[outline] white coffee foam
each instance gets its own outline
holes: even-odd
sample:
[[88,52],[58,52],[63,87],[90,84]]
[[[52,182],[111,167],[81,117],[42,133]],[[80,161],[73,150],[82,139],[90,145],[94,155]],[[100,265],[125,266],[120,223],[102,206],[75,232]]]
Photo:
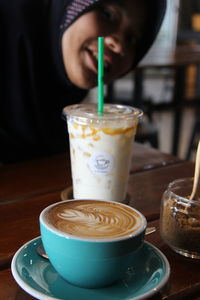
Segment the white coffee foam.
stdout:
[[117,204],[113,203],[96,201],[88,200],[77,200],[76,202],[66,203],[57,207],[54,207],[49,213],[49,221],[58,229],[69,234],[83,237],[100,238],[113,238],[131,235],[135,232],[142,226],[143,222],[141,215],[130,208]]

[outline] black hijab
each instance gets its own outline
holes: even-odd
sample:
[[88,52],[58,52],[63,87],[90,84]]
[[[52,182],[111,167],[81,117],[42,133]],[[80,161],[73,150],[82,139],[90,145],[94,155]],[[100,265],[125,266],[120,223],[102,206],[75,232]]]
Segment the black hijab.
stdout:
[[[86,11],[91,9],[99,0],[16,0],[12,1],[0,0],[0,32],[1,36],[0,49],[0,162],[13,162],[57,153],[66,152],[68,148],[68,141],[66,124],[61,118],[61,113],[64,106],[80,102],[86,96],[87,91],[80,89],[70,83],[65,72],[62,58],[61,47],[61,40],[63,32],[82,14]],[[165,9],[165,0],[146,0],[152,2],[152,15],[149,19],[148,33],[137,50],[137,56],[134,66],[140,61],[154,40],[161,23]],[[68,14],[71,8],[71,15]]]

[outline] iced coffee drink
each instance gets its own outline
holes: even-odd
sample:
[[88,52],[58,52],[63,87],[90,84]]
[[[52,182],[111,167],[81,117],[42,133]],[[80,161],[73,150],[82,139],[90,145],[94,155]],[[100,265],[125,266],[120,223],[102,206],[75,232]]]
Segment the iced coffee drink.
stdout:
[[83,104],[64,107],[64,113],[67,117],[68,129],[70,141],[70,147],[71,163],[73,186],[73,196],[77,199],[94,199],[107,200],[121,202],[125,199],[126,195],[130,164],[133,143],[138,121],[142,114],[140,110],[127,106],[106,104],[104,108],[104,113],[101,117],[97,113],[97,106],[93,104]]

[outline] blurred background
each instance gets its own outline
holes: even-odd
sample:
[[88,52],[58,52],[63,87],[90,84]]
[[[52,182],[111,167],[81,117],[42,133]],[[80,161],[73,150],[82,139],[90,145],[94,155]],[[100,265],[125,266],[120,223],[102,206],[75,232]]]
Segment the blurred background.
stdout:
[[[145,112],[145,116],[139,126],[136,138],[137,141],[148,144],[164,152],[177,155],[181,158],[190,160],[194,160],[197,142],[200,137],[200,0],[168,0],[167,10],[163,24],[156,40],[149,52],[134,72],[129,73],[127,76],[115,82],[109,86],[105,86],[105,102],[114,103],[123,103],[141,108]],[[93,89],[84,101],[94,102],[97,100],[97,89]]]

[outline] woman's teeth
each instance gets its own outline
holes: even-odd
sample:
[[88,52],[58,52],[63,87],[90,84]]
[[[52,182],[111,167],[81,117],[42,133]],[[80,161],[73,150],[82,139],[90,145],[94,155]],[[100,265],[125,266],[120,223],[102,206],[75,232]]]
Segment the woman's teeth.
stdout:
[[92,51],[92,55],[97,59],[98,59],[98,53],[96,51]]
[[[108,61],[104,60],[104,70],[107,72],[109,69],[109,65]],[[91,52],[93,56],[94,56],[97,61],[98,61],[98,53],[95,51],[93,51]]]

